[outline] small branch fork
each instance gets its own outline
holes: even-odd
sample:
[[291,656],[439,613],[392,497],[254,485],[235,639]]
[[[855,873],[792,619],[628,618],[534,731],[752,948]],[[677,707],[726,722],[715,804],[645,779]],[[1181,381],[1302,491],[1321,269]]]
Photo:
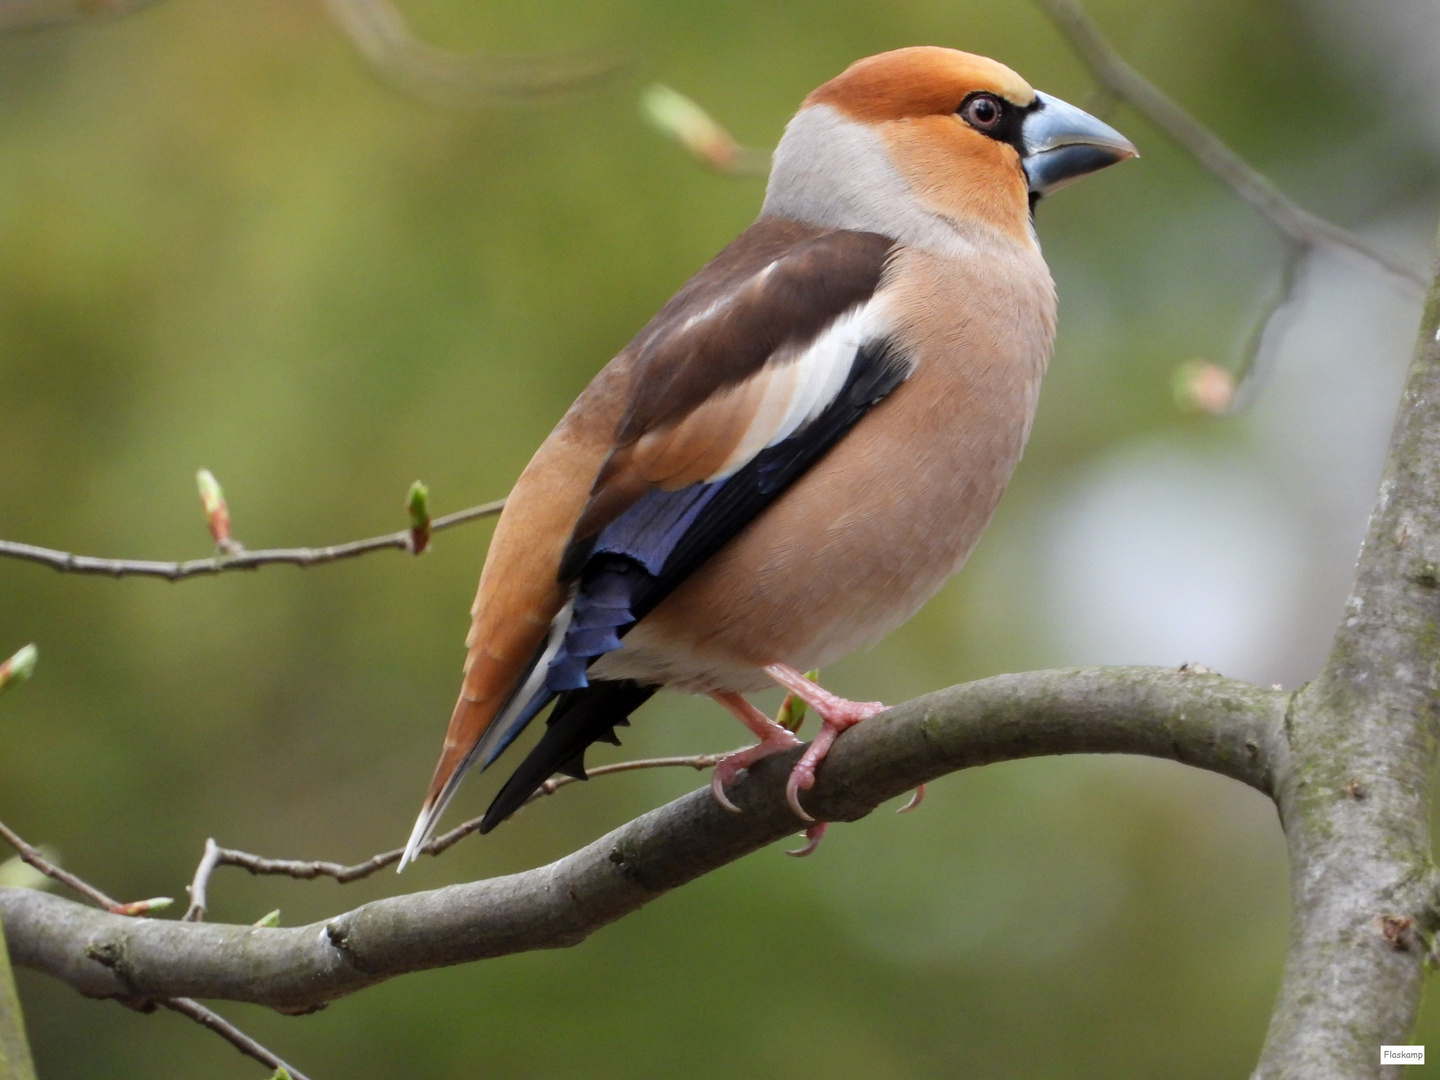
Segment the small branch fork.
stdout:
[[1268,371],[1287,323],[1295,311],[1305,263],[1320,248],[1347,250],[1424,293],[1431,279],[1427,269],[1299,206],[1199,121],[1128,63],[1105,37],[1076,0],[1035,0],[1099,83],[1107,98],[1126,102],[1138,110],[1237,197],[1258,212],[1283,241],[1285,252],[1279,287],[1260,317],[1232,373],[1206,365],[1199,366],[1190,385],[1176,386],[1183,403],[1217,415],[1235,414],[1248,408]]
[[[274,1070],[283,1070],[294,1080],[309,1080],[305,1075],[216,1013],[188,997],[160,997],[126,1001],[145,1011],[157,1005],[188,1017],[220,1036],[242,1053]],[[0,821],[0,837],[13,847],[22,860],[46,876],[74,890],[111,915],[133,918],[170,905],[170,899],[164,898],[128,903],[119,902],[101,890],[47,859],[37,848],[27,842]],[[102,965],[110,954],[102,949],[89,954]]]
[[1323,245],[1350,250],[1423,291],[1431,282],[1427,269],[1300,207],[1199,121],[1129,64],[1103,35],[1075,0],[1034,0],[1109,94],[1134,106],[1234,194],[1257,211],[1283,238],[1307,251]]
[[[204,854],[187,889],[191,902],[182,920],[192,922],[203,921],[206,913],[209,878],[221,866],[238,866],[256,875],[273,875],[305,880],[328,877],[343,885],[365,878],[398,862],[404,851],[403,847],[377,854],[359,863],[348,865],[329,861],[273,859],[219,846],[213,839],[207,839]],[[724,755],[710,754],[640,759],[593,767],[587,770],[589,778],[638,770],[673,767],[686,767],[702,770],[713,767]],[[428,841],[419,851],[436,857],[479,829],[483,817],[476,817]],[[579,780],[574,777],[559,775],[548,780],[522,805],[527,805]]]
[[[122,903],[46,858],[40,850],[27,842],[1,821],[0,838],[12,846],[23,861],[45,876],[78,892],[111,915],[130,917],[142,916],[170,906],[173,901],[167,897]],[[220,1036],[241,1052],[292,1080],[309,1080],[306,1076],[210,1009],[187,997],[160,997],[152,1000],[126,1002],[146,1011],[158,1005],[188,1017]],[[33,645],[0,665],[0,670],[15,664],[17,657],[24,657],[23,677],[27,677],[34,666],[36,654]],[[14,683],[0,678],[0,692]],[[0,934],[0,948],[4,947],[4,937]],[[96,953],[96,959],[109,954]]]
[[[398,861],[404,848],[391,850],[349,867],[332,862],[269,859],[232,849],[221,848],[213,839],[207,839],[204,853],[187,890],[191,900],[181,922],[203,922],[206,912],[209,880],[215,869],[224,865],[239,866],[259,875],[281,875],[305,880],[329,876],[343,884],[363,878]],[[47,858],[1,821],[0,838],[14,848],[22,860],[44,875],[71,888],[110,914],[134,917],[170,906],[169,897],[123,904]],[[187,996],[156,997],[143,1001],[141,1007],[159,1006],[188,1017],[222,1037],[242,1053],[274,1069],[283,1069],[294,1080],[309,1080],[303,1074],[221,1016]],[[698,770],[713,767],[723,754],[643,759],[598,766],[589,770],[591,777],[645,769],[684,766]],[[421,852],[437,856],[479,828],[482,818],[477,817],[426,843]],[[530,803],[578,780],[567,775],[550,778],[526,801]],[[110,954],[102,950],[94,955],[101,963]]]

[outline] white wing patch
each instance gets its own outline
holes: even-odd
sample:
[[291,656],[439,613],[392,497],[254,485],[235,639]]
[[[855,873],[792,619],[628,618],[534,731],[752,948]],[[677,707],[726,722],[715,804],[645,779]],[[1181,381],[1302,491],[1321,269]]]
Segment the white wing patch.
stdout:
[[888,325],[881,302],[873,299],[841,315],[805,348],[792,357],[781,354],[771,357],[753,379],[763,386],[759,407],[731,455],[705,482],[719,481],[739,470],[764,449],[780,443],[821,414],[838,396],[851,372],[857,354],[863,346],[887,335]]

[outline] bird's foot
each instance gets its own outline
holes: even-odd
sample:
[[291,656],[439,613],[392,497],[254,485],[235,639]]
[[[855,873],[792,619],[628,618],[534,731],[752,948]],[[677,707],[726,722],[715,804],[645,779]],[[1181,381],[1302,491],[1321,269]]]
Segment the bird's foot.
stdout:
[[732,783],[739,772],[765,757],[801,745],[800,741],[792,732],[776,723],[738,694],[723,692],[714,692],[710,696],[744,723],[760,740],[757,744],[737,750],[723,757],[715,766],[711,778],[711,792],[720,807],[738,813],[740,809],[725,795],[725,787]]
[[738,773],[765,757],[801,745],[800,740],[786,731],[784,736],[775,736],[748,747],[742,748],[724,756],[713,769],[711,779],[711,791],[716,801],[725,809],[739,813],[739,808],[725,795],[725,788],[733,782]]
[[[854,702],[830,693],[789,665],[773,663],[764,669],[769,676],[815,710],[822,720],[822,727],[792,771],[786,786],[787,802],[798,817],[807,822],[815,821],[803,808],[799,800],[799,792],[813,788],[816,767],[825,758],[839,733],[856,724],[885,710],[886,706],[880,702]],[[807,855],[818,841],[817,835],[804,851]]]
[[786,854],[793,857],[805,857],[814,852],[823,838],[828,827],[828,822],[816,822],[803,831],[807,841],[803,848],[792,850],[786,850]]
[[842,730],[884,711],[887,707],[881,702],[858,702],[843,698],[828,691],[791,666],[777,663],[766,666],[764,670],[774,681],[799,698],[818,713],[824,723]]

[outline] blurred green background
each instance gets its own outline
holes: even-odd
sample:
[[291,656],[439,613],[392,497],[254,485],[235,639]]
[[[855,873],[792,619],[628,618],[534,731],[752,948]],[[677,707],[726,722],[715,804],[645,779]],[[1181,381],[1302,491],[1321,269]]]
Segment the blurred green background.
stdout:
[[[1254,411],[1226,421],[1184,413],[1172,401],[1171,370],[1193,357],[1232,363],[1275,283],[1280,249],[1268,230],[1135,114],[1096,99],[1092,81],[1034,7],[1009,0],[724,0],[714,3],[404,0],[403,10],[429,42],[507,54],[618,46],[636,62],[597,88],[534,107],[447,112],[406,97],[377,78],[315,2],[168,0],[119,21],[0,37],[0,537],[98,555],[175,558],[208,552],[192,475],[207,466],[226,484],[237,537],[251,547],[328,543],[400,528],[406,487],[423,477],[439,513],[500,496],[574,395],[680,283],[756,214],[764,183],[708,174],[639,119],[638,93],[658,79],[701,101],[745,143],[770,147],[803,94],[859,56],[914,43],[948,44],[998,57],[1043,89],[1103,111],[1145,155],[1046,201],[1037,222],[1061,295],[1061,335],[1030,449],[972,565],[901,632],[825,674],[834,690],[891,701],[1000,671],[1088,662],[1204,662],[1231,675],[1294,686],[1314,672],[1344,597],[1418,309],[1412,293],[1342,257],[1311,261],[1300,311]],[[301,1019],[223,1003],[220,1009],[318,1080],[345,1078],[1110,1078],[1246,1076],[1260,1045],[1284,954],[1287,890],[1283,843],[1271,805],[1235,783],[1152,760],[1077,758],[1003,765],[940,780],[920,812],[836,827],[815,858],[795,863],[771,848],[694,884],[569,949],[397,979]],[[470,601],[491,526],[442,533],[419,561],[393,552],[303,572],[285,568],[183,584],[76,578],[0,560],[0,656],[39,642],[38,678],[0,703],[0,817],[114,895],[181,895],[206,838],[274,856],[357,860],[405,840],[455,695]],[[1440,163],[1426,55],[1404,59],[1377,13],[1358,37],[1339,2],[1104,0],[1091,11],[1127,55],[1308,206],[1427,258]],[[213,919],[250,922],[276,906],[292,926],[383,895],[540,865],[700,783],[690,772],[627,774],[572,788],[415,870],[346,887],[218,873],[210,889]],[[140,1016],[20,973],[41,1078],[256,1078],[261,1068],[179,1016]],[[709,703],[662,696],[593,759],[731,749],[739,727]],[[447,822],[480,811],[506,769],[469,780]],[[1440,1043],[1440,1010],[1430,1006],[1414,1041]]]

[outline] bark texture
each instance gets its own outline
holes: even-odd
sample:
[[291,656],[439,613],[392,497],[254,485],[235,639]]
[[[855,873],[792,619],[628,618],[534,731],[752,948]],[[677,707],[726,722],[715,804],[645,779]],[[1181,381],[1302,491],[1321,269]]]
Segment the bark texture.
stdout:
[[1407,1043],[1418,1013],[1427,948],[1437,926],[1436,877],[1430,838],[1430,785],[1436,756],[1437,694],[1440,690],[1440,479],[1440,286],[1432,284],[1376,504],[1359,559],[1355,584],[1324,669],[1296,699],[1285,722],[1276,793],[1291,859],[1292,933],[1281,993],[1255,1080],[1350,1080],[1400,1071],[1379,1064],[1379,1046]]

